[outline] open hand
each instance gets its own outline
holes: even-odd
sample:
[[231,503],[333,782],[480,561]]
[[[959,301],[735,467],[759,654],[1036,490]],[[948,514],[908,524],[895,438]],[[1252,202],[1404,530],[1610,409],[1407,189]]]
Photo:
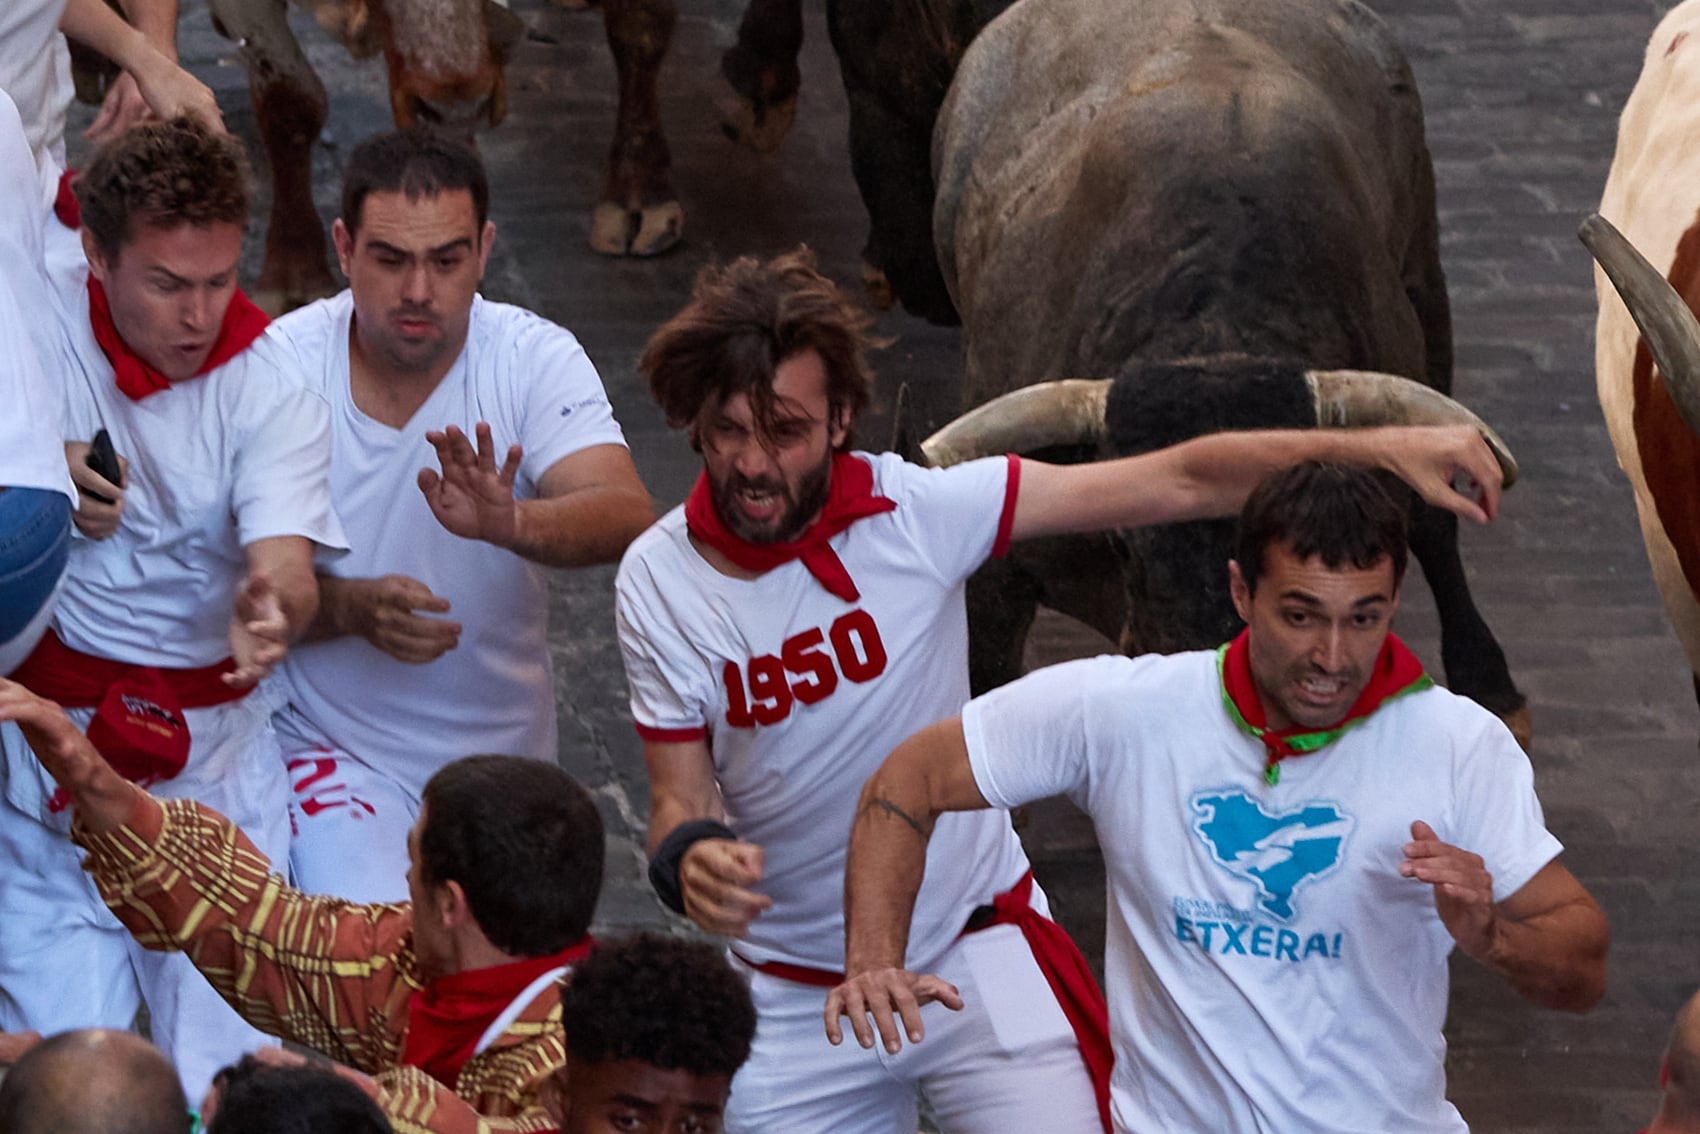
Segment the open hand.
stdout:
[[489,424],[480,421],[476,426],[477,450],[459,427],[451,425],[440,431],[427,432],[426,439],[436,451],[442,470],[421,469],[417,481],[434,515],[446,530],[462,538],[482,540],[501,547],[512,547],[518,529],[518,508],[512,492],[523,451],[517,444],[510,447],[500,468],[496,466],[494,445]]
[[938,977],[897,968],[885,968],[866,971],[849,978],[828,994],[823,1015],[827,1038],[835,1047],[843,1041],[840,1017],[848,1017],[857,1040],[864,1049],[873,1047],[875,1029],[886,1051],[893,1055],[900,1052],[905,1034],[910,1043],[920,1043],[925,1037],[919,1008],[936,1001],[954,1012],[964,1007],[959,989]]

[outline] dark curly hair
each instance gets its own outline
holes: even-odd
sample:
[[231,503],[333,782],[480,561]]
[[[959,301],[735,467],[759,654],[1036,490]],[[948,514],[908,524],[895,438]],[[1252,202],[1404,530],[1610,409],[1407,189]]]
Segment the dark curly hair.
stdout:
[[1363,570],[1374,566],[1385,556],[1391,560],[1395,588],[1401,583],[1408,559],[1407,511],[1388,491],[1379,473],[1355,466],[1309,461],[1270,474],[1250,493],[1239,518],[1234,556],[1249,590],[1253,592],[1265,566],[1266,549],[1275,544],[1286,544],[1300,561],[1317,555],[1330,571],[1347,565]]
[[794,355],[813,348],[826,365],[828,406],[835,416],[842,413],[850,424],[870,400],[874,379],[866,355],[872,318],[817,271],[814,252],[802,246],[767,261],[745,256],[720,267],[706,267],[697,275],[690,302],[652,335],[637,363],[672,428],[693,428],[704,410],[739,394],[747,395],[758,429],[771,436],[776,423],[772,386],[776,366]]
[[215,134],[193,118],[180,116],[169,121],[144,124],[126,131],[100,148],[72,185],[81,210],[82,223],[105,258],[116,262],[123,245],[133,238],[137,223],[166,229],[186,224],[202,227],[223,222],[245,225],[252,174],[240,143],[229,135]]
[[667,1070],[680,1070],[696,1075],[733,1075],[748,1057],[756,1026],[756,1014],[747,985],[716,948],[705,943],[642,932],[620,940],[602,943],[574,969],[562,992],[560,1005],[570,1063],[602,1064],[631,1059]]
[[551,763],[514,756],[481,755],[454,761],[434,774],[423,789],[425,820],[418,842],[420,875],[429,886],[458,881],[478,927],[496,948],[512,955],[534,957],[557,952],[581,938],[588,930],[600,891],[604,864],[604,829],[598,809],[587,791],[565,771]]

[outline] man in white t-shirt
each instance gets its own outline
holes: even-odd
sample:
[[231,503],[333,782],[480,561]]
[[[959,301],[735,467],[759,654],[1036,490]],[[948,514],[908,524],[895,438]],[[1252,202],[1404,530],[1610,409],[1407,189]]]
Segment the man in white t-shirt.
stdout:
[[1065,468],[1001,457],[934,471],[850,449],[853,422],[871,391],[862,316],[801,252],[763,263],[747,258],[699,278],[693,300],[652,338],[639,364],[672,426],[687,429],[705,469],[688,501],[634,542],[616,579],[618,632],[651,783],[651,877],[664,901],[706,930],[738,938],[732,951],[749,968],[761,1023],[752,1057],[734,1082],[727,1129],[795,1134],[913,1129],[918,1085],[946,1131],[1096,1130],[1107,1112],[1108,1045],[1099,993],[1078,953],[1054,925],[1006,816],[988,812],[943,819],[929,860],[907,958],[974,986],[973,1007],[942,1022],[937,1044],[894,1054],[830,1047],[819,1034],[819,991],[842,980],[844,839],[859,786],[898,741],[968,700],[965,579],[1015,538],[1229,513],[1264,472],[1311,454],[1388,462],[1437,502],[1486,516],[1446,485],[1458,468],[1497,488],[1493,460],[1472,430],[1252,433],[1214,437],[1128,460]]
[[905,962],[905,937],[929,842],[956,813],[1066,794],[1095,820],[1108,874],[1107,988],[1114,1048],[1113,1107],[1116,1130],[1465,1131],[1444,1092],[1447,955],[1457,946],[1539,1005],[1583,1012],[1604,995],[1608,930],[1599,907],[1557,858],[1562,847],[1545,828],[1529,762],[1506,729],[1480,706],[1436,687],[1390,630],[1406,559],[1405,514],[1369,472],[1310,462],[1271,476],[1246,502],[1230,577],[1232,599],[1249,628],[1222,649],[1169,656],[1103,657],[1049,667],[981,697],[901,744],[864,787],[852,829],[846,885],[848,980],[827,996],[827,1037],[837,1045],[846,1014],[861,1045],[929,1047],[941,1017],[918,1007],[935,1000],[959,1010],[970,991]]
[[[161,795],[192,797],[218,807],[280,861],[287,848],[287,787],[262,699],[248,695],[311,620],[318,602],[313,557],[346,547],[328,495],[329,428],[326,404],[293,377],[285,350],[264,334],[267,319],[236,290],[236,274],[248,199],[248,170],[236,141],[184,118],[132,129],[99,151],[77,184],[87,263],[44,280],[56,313],[62,419],[63,436],[87,440],[105,430],[128,474],[104,485],[114,500],[104,514],[82,509],[51,629],[12,677],[66,707],[116,767]],[[0,857],[33,869],[0,871],[0,1029],[130,1026],[141,998],[148,1003],[153,1038],[175,1061],[192,1096],[215,1070],[259,1039],[183,960],[142,953],[82,879],[64,802],[14,728],[0,729],[4,758],[4,803],[0,807]]]
[[439,767],[471,751],[556,759],[554,686],[548,643],[548,567],[612,562],[654,518],[595,369],[572,333],[522,308],[486,301],[476,293],[494,241],[485,173],[474,150],[426,131],[399,131],[368,139],[350,156],[333,240],[350,289],[279,320],[276,331],[295,348],[300,370],[332,406],[332,497],[351,537],[353,552],[322,572],[320,614],[279,675],[276,718],[293,784],[291,870],[301,889],[364,901],[401,900],[406,858],[405,834],[417,816],[422,786]]

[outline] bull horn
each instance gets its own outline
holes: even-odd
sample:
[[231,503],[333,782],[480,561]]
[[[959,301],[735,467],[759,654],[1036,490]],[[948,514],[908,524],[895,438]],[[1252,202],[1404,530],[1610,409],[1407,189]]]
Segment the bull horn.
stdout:
[[1101,445],[1106,438],[1105,409],[1110,380],[1071,379],[1031,385],[1003,395],[960,416],[923,441],[920,447],[929,465],[945,467],[980,457],[1066,445]]
[[1677,410],[1690,430],[1700,435],[1700,323],[1674,288],[1609,221],[1594,213],[1582,222],[1578,234],[1611,282],[1644,338]]
[[1400,376],[1371,371],[1335,370],[1306,372],[1306,379],[1314,396],[1318,427],[1364,427],[1394,425],[1470,425],[1482,435],[1501,468],[1503,488],[1511,488],[1518,476],[1518,464],[1502,438],[1473,412],[1437,390]]

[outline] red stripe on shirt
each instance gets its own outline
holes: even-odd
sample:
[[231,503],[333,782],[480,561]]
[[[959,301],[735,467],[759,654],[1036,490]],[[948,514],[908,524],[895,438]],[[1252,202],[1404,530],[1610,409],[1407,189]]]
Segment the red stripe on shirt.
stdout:
[[1019,491],[1021,463],[1018,455],[1011,453],[1006,455],[1008,463],[1008,473],[1005,496],[994,542],[990,554],[991,558],[1001,558],[1007,553],[1010,544],[1016,505]]
[[634,727],[641,739],[651,742],[666,743],[681,743],[705,739],[707,735],[706,727],[667,729],[648,726],[634,721]]

